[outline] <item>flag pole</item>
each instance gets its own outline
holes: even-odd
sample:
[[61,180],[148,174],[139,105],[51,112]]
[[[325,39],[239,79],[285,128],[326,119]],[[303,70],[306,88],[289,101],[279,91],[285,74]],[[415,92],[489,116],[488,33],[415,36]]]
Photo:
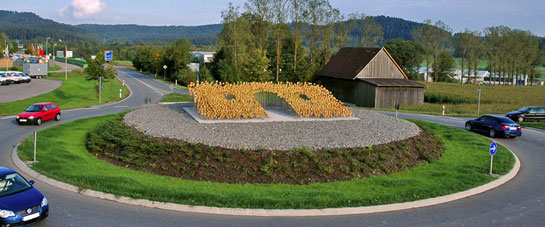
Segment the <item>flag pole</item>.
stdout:
[[7,40],[5,40],[5,44],[6,48],[5,52],[6,56],[6,72],[8,71],[9,59],[9,47],[7,45]]

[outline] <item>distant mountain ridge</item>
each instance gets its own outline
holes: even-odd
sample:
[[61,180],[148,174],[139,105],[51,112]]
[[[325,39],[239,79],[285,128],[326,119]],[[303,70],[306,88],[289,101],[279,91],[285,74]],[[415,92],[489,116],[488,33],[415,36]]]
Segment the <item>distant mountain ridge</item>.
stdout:
[[6,33],[11,39],[29,40],[40,39],[45,39],[46,37],[50,37],[56,39],[71,40],[76,39],[85,40],[87,41],[96,39],[95,34],[91,32],[75,27],[76,26],[56,22],[49,19],[44,19],[33,13],[29,12],[20,12],[0,10],[0,32]]
[[[143,42],[164,45],[171,43],[180,38],[184,38],[188,39],[195,45],[199,46],[212,45],[216,45],[216,35],[222,30],[222,24],[213,24],[197,26],[150,26],[131,24],[108,25],[94,24],[88,24],[72,25],[59,23],[49,19],[44,19],[33,13],[27,12],[19,12],[0,10],[0,32],[4,32],[11,38],[25,40],[34,40],[38,39],[43,40],[47,37],[54,39],[93,41],[101,43],[127,43],[131,44]],[[375,21],[383,26],[384,36],[385,40],[396,38],[412,39],[411,34],[412,29],[421,25],[421,23],[409,21],[399,18],[384,16],[376,16]],[[358,39],[359,33],[355,32],[350,34],[352,39]]]
[[150,26],[130,24],[124,25],[111,25],[89,24],[83,24],[81,25],[76,25],[75,27],[91,32],[99,34],[110,43],[128,43],[151,42],[165,42],[170,43],[175,41],[180,38],[185,38],[191,41],[192,44],[197,45],[214,45],[216,40],[216,34],[220,32],[222,28],[222,24],[215,24],[196,26]]

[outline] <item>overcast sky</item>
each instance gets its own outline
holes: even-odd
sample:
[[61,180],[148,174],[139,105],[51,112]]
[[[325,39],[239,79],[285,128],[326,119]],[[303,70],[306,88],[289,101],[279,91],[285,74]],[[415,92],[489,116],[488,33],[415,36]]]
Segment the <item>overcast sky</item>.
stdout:
[[[244,0],[135,0],[22,0],[18,1],[1,1],[2,9],[29,12],[33,12],[44,18],[51,19],[58,22],[73,24],[91,23],[106,24],[174,25],[201,25],[221,22],[221,13],[230,1],[235,5],[242,5]],[[545,0],[388,0],[384,1],[374,0],[329,0],[332,6],[339,9],[345,15],[356,12],[368,15],[382,15],[396,17],[418,22],[428,19],[433,21],[442,20],[456,32],[462,31],[465,27],[474,30],[481,30],[485,27],[503,25],[513,28],[528,30],[539,36],[545,36]]]

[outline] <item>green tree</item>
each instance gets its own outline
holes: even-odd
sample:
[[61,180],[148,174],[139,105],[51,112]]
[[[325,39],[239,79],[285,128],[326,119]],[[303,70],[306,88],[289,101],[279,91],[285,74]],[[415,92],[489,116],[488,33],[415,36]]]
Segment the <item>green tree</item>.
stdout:
[[187,66],[191,61],[192,57],[191,50],[191,43],[186,39],[179,39],[173,44],[164,48],[164,51],[162,55],[162,63],[167,66],[166,74],[169,79],[174,80],[181,70],[187,69],[189,67]]
[[[273,11],[274,5],[281,5],[285,3],[277,4],[277,2],[283,2],[286,0],[246,0],[244,6],[248,15],[250,15],[254,22],[253,24],[255,29],[253,29],[256,43],[255,44],[255,48],[262,50],[264,49],[269,36],[270,30],[270,26],[272,25]],[[248,32],[249,30],[243,31]],[[281,13],[284,14],[284,12]]]
[[[425,47],[426,53],[426,76],[425,80],[428,81],[427,75],[429,75],[429,66],[438,59],[439,55],[442,53],[445,44],[449,39],[451,35],[450,32],[450,28],[443,22],[439,20],[435,24],[431,25],[431,20],[425,20],[423,25],[414,29],[412,33],[414,40],[420,43]],[[439,75],[434,75],[434,78],[439,78]],[[435,69],[434,73],[438,71]]]
[[464,71],[469,55],[469,45],[468,45],[471,35],[471,31],[470,31],[466,28],[464,32],[454,35],[453,39],[454,55],[460,58],[461,60],[461,68],[460,83],[463,83],[464,73],[465,75]]
[[425,52],[423,47],[418,43],[414,41],[409,41],[399,38],[395,39],[389,40],[386,43],[385,47],[395,60],[398,64],[404,71],[408,77],[412,80],[422,80],[419,77],[419,68],[421,64],[424,59]]
[[359,15],[360,23],[359,29],[361,33],[360,46],[363,47],[373,47],[377,46],[379,41],[383,39],[384,34],[382,26],[380,24],[376,23],[374,17],[370,17],[366,16],[363,14]]
[[102,77],[106,80],[110,79],[115,78],[116,72],[112,65],[108,64],[107,66],[105,59],[104,58],[104,53],[103,51],[99,51],[96,55],[95,59],[93,59],[89,57],[85,59],[87,63],[88,67],[83,70],[87,74],[86,77],[87,80],[98,80],[100,76],[101,77]]
[[282,54],[281,56],[282,45],[282,41],[286,35],[290,34],[285,32],[284,33],[283,28],[285,25],[287,17],[286,12],[287,12],[288,0],[275,0],[272,5],[272,17],[274,20],[275,25],[274,26],[275,33],[276,53],[276,60],[275,69],[276,82],[279,82],[280,65]]
[[289,0],[290,5],[289,6],[290,11],[289,12],[289,16],[291,17],[294,28],[294,36],[293,34],[294,39],[293,46],[294,44],[293,53],[293,67],[295,71],[297,69],[298,61],[298,46],[301,42],[299,38],[299,31],[300,25],[306,9],[308,5],[308,0]]
[[437,60],[435,61],[434,62],[433,67],[434,71],[433,76],[434,81],[439,82],[452,82],[453,80],[454,75],[453,70],[456,66],[456,64],[454,58],[449,54],[447,52],[443,51],[438,56]]
[[[223,24],[222,30],[218,35],[218,47],[222,52],[222,59],[215,60],[219,69],[220,61],[223,61],[221,68],[225,70],[216,70],[218,74],[222,72],[240,75],[241,66],[249,57],[249,53],[252,48],[250,47],[253,43],[254,38],[253,34],[247,31],[251,31],[251,25],[248,18],[240,16],[238,7],[234,7],[230,2],[228,9],[222,12]],[[232,66],[228,71],[224,64],[231,64]],[[225,78],[230,75],[218,75],[218,77]]]
[[243,65],[243,76],[244,74],[243,81],[254,81],[261,82],[268,81],[272,80],[272,76],[271,72],[268,68],[270,62],[266,55],[266,50],[255,49],[251,52],[253,57],[248,59]]

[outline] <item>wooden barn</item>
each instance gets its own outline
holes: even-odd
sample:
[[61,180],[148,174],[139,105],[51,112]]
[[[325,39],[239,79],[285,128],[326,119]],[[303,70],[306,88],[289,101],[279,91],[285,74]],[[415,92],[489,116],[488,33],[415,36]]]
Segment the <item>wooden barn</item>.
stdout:
[[424,100],[424,85],[408,79],[403,71],[391,56],[385,48],[342,48],[329,62],[322,70],[317,73],[317,78],[318,82],[331,91],[335,97],[344,102],[355,104],[356,106],[380,108],[393,106],[398,102],[401,106],[412,105],[422,105]]

